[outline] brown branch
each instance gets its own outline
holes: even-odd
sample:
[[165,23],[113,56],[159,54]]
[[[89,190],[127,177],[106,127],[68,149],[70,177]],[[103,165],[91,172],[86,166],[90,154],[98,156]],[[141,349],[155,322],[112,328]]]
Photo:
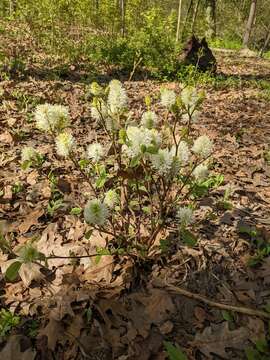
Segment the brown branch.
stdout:
[[189,291],[182,288],[171,285],[165,285],[165,288],[170,291],[177,294],[182,295],[186,297],[200,301],[210,306],[225,310],[232,311],[240,313],[251,316],[255,316],[270,319],[270,313],[260,310],[250,308],[231,305],[226,304],[213,301],[199,294],[193,293]]

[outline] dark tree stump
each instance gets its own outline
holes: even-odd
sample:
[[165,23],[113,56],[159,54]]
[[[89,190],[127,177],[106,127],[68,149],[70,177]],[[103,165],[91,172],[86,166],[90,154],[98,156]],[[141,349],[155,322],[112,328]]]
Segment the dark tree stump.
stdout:
[[182,57],[182,64],[187,65],[192,65],[196,66],[199,70],[204,72],[209,71],[215,74],[217,66],[217,61],[211,50],[208,46],[206,39],[204,37],[201,41],[193,35],[188,41],[183,49]]

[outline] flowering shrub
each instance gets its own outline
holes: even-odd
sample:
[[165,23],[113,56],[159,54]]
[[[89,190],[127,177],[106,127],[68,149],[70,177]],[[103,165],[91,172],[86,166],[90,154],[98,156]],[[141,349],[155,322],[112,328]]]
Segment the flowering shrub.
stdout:
[[[209,163],[213,148],[213,142],[205,135],[195,136],[191,125],[198,119],[200,107],[205,94],[188,85],[178,94],[171,90],[162,89],[160,105],[164,107],[165,113],[163,117],[157,115],[152,108],[151,97],[145,97],[146,108],[138,122],[133,119],[128,110],[128,97],[122,84],[114,79],[105,89],[95,82],[89,87],[92,95],[91,112],[97,126],[102,126],[106,137],[102,136],[102,142],[96,140],[85,149],[78,151],[78,146],[69,128],[70,124],[68,111],[65,107],[47,104],[38,106],[35,113],[36,127],[54,137],[57,156],[71,161],[91,187],[90,197],[81,205],[83,209],[73,207],[73,214],[84,217],[84,221],[88,224],[90,232],[95,229],[111,243],[108,251],[112,254],[126,253],[136,257],[147,257],[150,249],[157,245],[165,229],[177,234],[181,242],[195,243],[192,228],[196,223],[196,202],[208,189],[221,181],[221,177],[209,176]],[[42,167],[41,155],[33,148],[23,148],[22,153],[22,162],[32,166]],[[43,255],[37,252],[40,261]],[[78,154],[84,154],[81,159]]]

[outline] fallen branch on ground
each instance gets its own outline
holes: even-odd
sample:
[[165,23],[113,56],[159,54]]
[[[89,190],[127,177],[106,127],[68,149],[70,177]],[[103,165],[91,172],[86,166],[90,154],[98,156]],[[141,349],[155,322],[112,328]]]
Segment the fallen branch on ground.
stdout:
[[193,293],[182,288],[171,285],[165,285],[165,288],[171,292],[173,292],[202,302],[210,306],[215,307],[221,309],[232,311],[252,316],[262,317],[265,318],[270,319],[270,313],[263,311],[250,308],[243,307],[230,305],[217,302],[211,300],[199,294]]

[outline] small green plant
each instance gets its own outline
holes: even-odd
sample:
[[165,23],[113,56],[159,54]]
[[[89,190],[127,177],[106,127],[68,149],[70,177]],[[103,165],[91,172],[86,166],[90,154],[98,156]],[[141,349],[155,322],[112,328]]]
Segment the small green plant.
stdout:
[[[35,243],[33,243],[37,240],[34,238],[33,239],[24,245],[19,248],[16,253],[16,255],[13,251],[9,251],[14,257],[11,262],[5,273],[5,278],[9,281],[15,281],[18,277],[20,274],[20,270],[22,266],[26,266],[34,262],[39,261],[46,261],[46,259],[44,255],[37,250]],[[27,269],[29,272],[29,267]]]
[[52,218],[53,216],[56,211],[64,206],[63,200],[64,199],[60,198],[55,200],[50,200],[47,206],[47,210],[48,216],[49,214]]
[[32,319],[34,320],[31,320],[27,321],[26,326],[26,330],[27,336],[31,337],[29,338],[35,339],[37,337],[39,328],[39,321]]
[[267,164],[270,165],[270,149],[267,149],[264,153],[264,158]]
[[251,242],[251,244],[255,250],[255,253],[248,260],[248,265],[252,267],[256,266],[262,262],[262,260],[270,254],[270,239],[265,239],[262,234],[260,230],[256,229],[255,227],[244,224],[240,224],[238,227],[238,232],[241,234],[248,236]]
[[234,323],[235,319],[235,314],[226,310],[222,310],[222,312],[221,310],[222,316],[224,320],[229,322],[230,323]]
[[170,342],[165,341],[164,344],[165,349],[168,356],[169,360],[188,360],[187,356],[184,353],[179,347],[174,345]]
[[217,203],[217,207],[220,209],[228,210],[232,210],[233,206],[229,199],[232,194],[232,189],[230,187],[226,187],[224,194],[223,199],[218,201]]
[[18,325],[19,325],[20,321],[20,317],[13,314],[9,311],[5,309],[1,309],[0,312],[0,336],[4,337],[8,335],[12,329]]
[[268,343],[267,340],[263,339],[256,341],[255,346],[249,347],[246,349],[245,350],[246,359],[249,360],[269,360],[270,356],[270,348]]
[[17,194],[21,193],[24,189],[23,184],[19,182],[17,182],[13,184],[12,187],[12,192],[13,194]]

